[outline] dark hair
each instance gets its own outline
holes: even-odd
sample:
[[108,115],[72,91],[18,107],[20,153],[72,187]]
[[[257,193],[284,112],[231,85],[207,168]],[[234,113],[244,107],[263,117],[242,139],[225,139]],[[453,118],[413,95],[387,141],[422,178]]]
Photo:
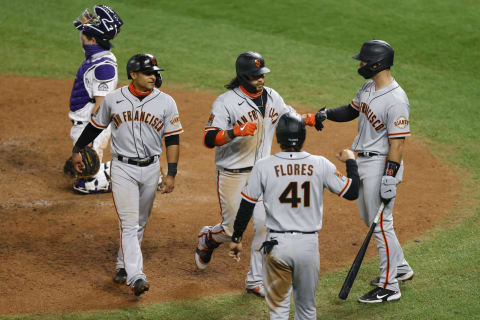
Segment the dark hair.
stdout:
[[280,144],[280,149],[281,147],[282,151],[291,152],[300,152],[302,148],[303,145],[289,146],[287,146]]
[[238,76],[234,78],[229,82],[229,83],[224,86],[226,88],[231,90],[235,88],[240,86],[241,84],[239,78],[238,80]]
[[86,37],[88,40],[92,40],[94,38],[99,46],[106,50],[110,50],[112,48],[112,44],[108,41],[110,40],[104,40],[89,34],[84,32],[82,32]]

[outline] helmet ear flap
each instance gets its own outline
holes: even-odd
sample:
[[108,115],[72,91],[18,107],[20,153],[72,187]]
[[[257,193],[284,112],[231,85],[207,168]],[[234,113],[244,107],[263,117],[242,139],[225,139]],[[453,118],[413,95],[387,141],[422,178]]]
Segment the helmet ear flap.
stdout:
[[162,76],[160,72],[157,72],[156,75],[155,87],[158,88],[162,87],[161,86],[163,81]]

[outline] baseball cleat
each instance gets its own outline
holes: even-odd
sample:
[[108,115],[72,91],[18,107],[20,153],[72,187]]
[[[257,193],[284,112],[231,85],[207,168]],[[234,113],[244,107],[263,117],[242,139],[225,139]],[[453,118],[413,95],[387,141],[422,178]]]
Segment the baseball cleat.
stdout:
[[118,269],[113,279],[114,282],[120,284],[122,284],[126,282],[127,278],[127,274],[125,269],[123,268],[119,268],[121,269]]
[[[211,259],[214,249],[221,245],[214,240],[213,239],[211,233],[211,227],[205,225],[200,232],[198,238],[198,244],[194,256],[196,265],[198,269],[202,270],[206,269]],[[201,240],[204,240],[206,247],[202,247]]]
[[379,303],[399,300],[401,296],[401,295],[400,291],[395,291],[387,289],[385,289],[381,287],[376,287],[376,288],[372,290],[364,295],[358,298],[358,301],[362,303]]
[[149,282],[143,279],[140,279],[136,280],[132,289],[133,292],[135,296],[139,296],[145,292],[149,290],[149,286],[150,286]]
[[[410,271],[406,273],[399,273],[396,275],[396,279],[400,282],[404,283],[405,282],[413,279],[414,273],[412,269],[411,271]],[[380,278],[381,277],[376,277],[370,281],[370,284],[373,286],[379,286]]]
[[111,186],[109,182],[107,181],[102,182],[104,183],[99,183],[99,180],[96,178],[92,178],[87,180],[83,179],[78,179],[76,183],[75,183],[73,187],[74,191],[80,194],[93,194],[106,193],[111,191]]
[[264,286],[265,285],[261,284],[259,286],[251,288],[246,288],[246,292],[249,293],[251,293],[259,297],[264,298],[265,296],[265,291]]

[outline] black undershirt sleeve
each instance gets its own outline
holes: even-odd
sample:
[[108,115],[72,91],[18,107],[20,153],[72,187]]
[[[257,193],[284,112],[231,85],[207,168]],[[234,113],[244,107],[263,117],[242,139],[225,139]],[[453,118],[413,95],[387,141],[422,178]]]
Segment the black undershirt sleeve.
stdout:
[[211,131],[207,131],[206,135],[204,137],[204,143],[206,147],[210,148],[214,148],[215,146],[215,140],[217,135],[220,130],[209,130]]
[[77,147],[77,149],[82,149],[84,148],[98,136],[103,130],[104,129],[99,129],[94,126],[90,123],[85,127],[85,128],[75,144],[75,147]]
[[346,165],[347,177],[352,179],[351,185],[347,191],[343,196],[345,198],[349,200],[355,200],[357,199],[359,194],[360,180],[358,172],[358,167],[356,161],[352,159],[350,159],[346,161]]
[[253,214],[255,204],[245,200],[246,199],[242,199],[234,224],[234,231],[232,237],[241,237],[243,234]]
[[341,106],[336,108],[328,109],[327,110],[327,119],[336,122],[347,122],[355,119],[359,116],[359,112],[349,105],[344,105],[346,106]]
[[179,145],[179,134],[174,134],[176,135],[171,135],[164,138],[165,142],[165,146],[167,147],[171,145]]

